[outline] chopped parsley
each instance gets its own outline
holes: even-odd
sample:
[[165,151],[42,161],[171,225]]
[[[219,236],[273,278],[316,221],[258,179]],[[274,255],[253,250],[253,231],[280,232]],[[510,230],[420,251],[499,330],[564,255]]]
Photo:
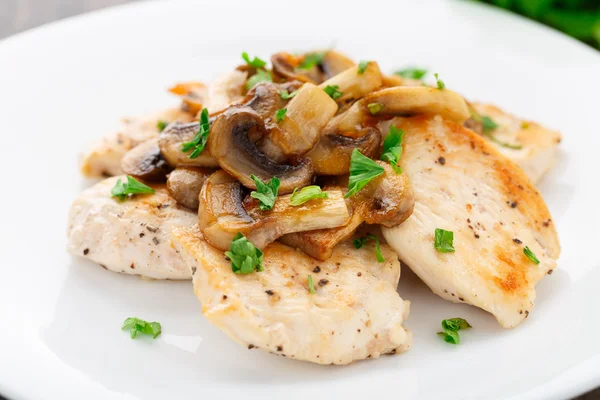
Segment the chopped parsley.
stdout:
[[322,190],[319,186],[315,185],[303,187],[300,191],[297,191],[298,188],[295,188],[290,198],[290,206],[299,206],[311,200],[316,199],[328,198],[328,194]]
[[114,186],[111,190],[112,197],[116,197],[120,200],[124,200],[127,198],[137,194],[151,194],[156,193],[154,189],[138,181],[130,176],[127,176],[127,182],[124,182],[119,178]]
[[251,178],[255,183],[258,190],[250,192],[251,197],[256,199],[260,201],[259,209],[263,210],[271,210],[274,206],[280,185],[280,180],[276,177],[271,178],[269,182],[265,183],[255,176],[251,174]]
[[532,261],[536,265],[540,263],[539,259],[536,256],[531,250],[528,246],[525,246],[523,250],[524,253],[527,258]]
[[249,56],[247,52],[243,52],[242,55],[243,60],[250,66],[256,68],[262,68],[266,65],[265,61],[255,56],[253,60],[250,60]]
[[444,331],[436,333],[443,338],[445,342],[453,344],[460,344],[460,337],[458,333],[461,330],[468,329],[472,327],[465,319],[461,318],[452,318],[443,320],[441,324]]
[[194,159],[198,157],[203,151],[206,145],[207,141],[210,131],[210,127],[209,114],[207,109],[203,107],[200,117],[200,122],[199,129],[192,141],[183,143],[182,146],[182,151],[187,152],[193,149],[192,153],[189,156],[190,159]]
[[279,91],[279,93],[280,97],[284,100],[287,100],[293,98],[298,92],[297,90],[290,93],[289,94],[287,90],[283,90]]
[[263,69],[259,68],[258,67],[255,74],[249,78],[248,79],[245,86],[247,90],[251,89],[256,85],[262,82],[272,82],[272,80],[271,73]]
[[453,231],[448,231],[441,229],[435,229],[434,245],[435,249],[439,252],[446,253],[451,252],[455,252],[453,245]]
[[344,197],[347,198],[353,196],[373,179],[383,174],[385,171],[384,167],[362,154],[357,148],[352,151],[349,172],[350,172],[349,179],[348,191]]
[[148,322],[144,320],[133,317],[130,317],[125,320],[122,327],[122,330],[129,329],[131,338],[134,339],[137,335],[139,333],[151,335],[154,339],[161,334],[161,324],[157,322]]
[[397,129],[395,125],[391,125],[389,129],[388,133],[384,141],[383,148],[383,152],[380,158],[381,160],[389,162],[396,173],[402,173],[402,169],[398,165],[402,152],[402,141],[405,134],[403,130],[398,128]]
[[482,127],[484,132],[490,132],[498,128],[499,126],[493,119],[487,116],[481,116]]
[[374,115],[378,113],[383,110],[384,106],[383,104],[379,103],[369,103],[367,106],[368,109],[371,114]]
[[310,69],[322,63],[324,58],[325,54],[324,52],[314,52],[316,53],[312,53],[306,54],[303,60],[298,66],[299,69]]
[[437,88],[441,90],[445,89],[446,87],[444,81],[442,81],[439,77],[438,73],[434,73],[435,78],[436,80]]
[[381,263],[385,262],[385,258],[384,258],[380,248],[380,244],[379,240],[376,236],[372,234],[368,234],[367,236],[353,240],[354,247],[359,250],[367,241],[371,240],[375,241],[375,244],[376,258],[379,263]]
[[359,75],[364,74],[365,71],[368,66],[369,62],[370,61],[366,61],[362,60],[364,61],[360,61],[358,65],[358,71],[357,71]]
[[169,122],[161,120],[160,119],[157,123],[157,128],[161,133],[169,124]]
[[395,72],[394,74],[404,77],[404,78],[417,80],[421,79],[426,75],[428,71],[426,69],[418,68],[407,68]]
[[284,120],[285,117],[287,112],[287,108],[283,108],[276,111],[276,122],[278,123]]
[[230,251],[225,252],[225,256],[231,260],[232,264],[232,271],[237,274],[248,274],[257,271],[259,272],[264,270],[263,263],[263,252],[257,248],[241,233],[237,233],[230,245]]
[[311,294],[315,294],[316,292],[313,282],[312,276],[310,275],[308,275],[308,285],[309,291]]
[[492,133],[492,131],[496,130],[499,126],[493,119],[488,116],[483,116],[478,113],[473,107],[469,105],[471,117],[475,122],[481,123],[482,127],[482,134],[495,143],[503,147],[517,150],[522,148],[522,146],[517,144],[512,144],[504,142],[496,138]]
[[336,85],[327,85],[323,90],[334,100],[336,100],[342,96],[343,94],[342,92],[338,90],[340,86]]

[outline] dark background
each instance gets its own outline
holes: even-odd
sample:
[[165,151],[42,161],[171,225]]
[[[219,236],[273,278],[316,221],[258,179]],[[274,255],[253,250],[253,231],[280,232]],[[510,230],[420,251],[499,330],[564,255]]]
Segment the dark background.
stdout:
[[[559,29],[596,48],[600,47],[600,0],[485,0],[485,2],[494,4],[540,21]],[[21,31],[63,18],[111,6],[137,1],[138,0],[0,0],[0,39]],[[577,400],[600,400],[600,388],[577,398]],[[1,393],[0,400],[5,400]]]

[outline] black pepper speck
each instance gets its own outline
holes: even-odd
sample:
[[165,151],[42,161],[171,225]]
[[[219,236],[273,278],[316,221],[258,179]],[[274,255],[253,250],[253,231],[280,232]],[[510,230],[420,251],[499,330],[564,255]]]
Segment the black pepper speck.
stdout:
[[439,164],[444,165],[445,165],[446,160],[445,159],[444,157],[439,157],[438,160]]
[[83,255],[87,255],[89,252],[89,248],[87,248],[83,250]]
[[152,240],[155,245],[158,245],[160,242],[157,237],[153,237]]
[[318,285],[322,287],[328,284],[329,282],[329,280],[325,279],[321,279],[320,281],[319,279]]
[[316,266],[313,270],[314,273],[319,273],[321,270],[319,266]]
[[273,291],[269,289],[270,290],[266,290],[265,293],[270,296],[274,295],[274,292]]

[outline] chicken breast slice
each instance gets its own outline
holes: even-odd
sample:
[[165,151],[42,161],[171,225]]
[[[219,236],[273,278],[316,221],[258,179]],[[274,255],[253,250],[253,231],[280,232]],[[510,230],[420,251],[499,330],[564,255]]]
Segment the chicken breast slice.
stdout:
[[103,177],[123,174],[120,163],[125,153],[141,143],[158,136],[160,132],[158,126],[158,121],[173,122],[191,122],[194,118],[194,116],[179,109],[173,108],[149,115],[137,117],[129,117],[121,119],[121,126],[117,132],[109,134],[91,148],[83,157],[81,169],[83,175],[87,177]]
[[150,195],[140,195],[124,201],[119,201],[112,197],[110,192],[119,177],[113,177],[104,180],[83,191],[72,204],[69,214],[68,231],[68,251],[75,255],[85,257],[111,271],[142,276],[155,279],[190,279],[192,274],[180,254],[171,246],[171,229],[175,226],[192,226],[197,223],[197,213],[179,207],[173,199],[169,197],[164,185],[154,186],[157,193]]
[[[527,317],[534,304],[536,283],[555,268],[560,252],[559,242],[553,221],[544,201],[524,172],[473,131],[437,117],[432,118],[420,117],[397,120],[397,125],[406,131],[401,166],[411,180],[415,198],[414,213],[402,224],[393,228],[381,228],[389,245],[399,254],[401,259],[437,294],[447,300],[472,304],[493,314],[504,328],[514,327]],[[453,231],[455,253],[440,253],[434,247],[434,233],[437,228]],[[524,255],[524,246],[529,247],[541,262],[537,265]]]
[[521,149],[515,149],[504,146],[494,141],[487,139],[498,151],[510,159],[523,169],[532,182],[537,183],[545,173],[549,171],[556,162],[558,147],[561,140],[560,133],[548,129],[532,121],[527,121],[505,112],[499,108],[492,105],[477,103],[471,104],[480,115],[490,117],[498,126],[492,133],[497,140],[505,143],[521,145]]
[[[250,349],[257,348],[279,355],[321,364],[346,364],[367,358],[375,358],[383,354],[404,352],[411,346],[412,334],[402,325],[409,312],[409,302],[402,300],[396,291],[396,285],[376,275],[382,266],[376,262],[373,249],[367,246],[357,251],[349,242],[338,246],[329,260],[319,262],[293,249],[276,242],[267,246],[264,252],[264,271],[245,275],[238,275],[232,272],[231,263],[225,259],[224,254],[204,242],[198,228],[173,228],[174,242],[193,272],[194,290],[201,303],[204,316],[233,339]],[[387,262],[399,271],[397,256],[386,246],[382,246]],[[312,276],[316,293],[312,295],[308,289],[308,275]]]

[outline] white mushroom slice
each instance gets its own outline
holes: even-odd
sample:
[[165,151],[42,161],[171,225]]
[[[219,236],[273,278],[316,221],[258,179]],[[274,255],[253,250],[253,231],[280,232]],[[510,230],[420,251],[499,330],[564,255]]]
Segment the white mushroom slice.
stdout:
[[[350,242],[338,246],[328,261],[318,262],[305,255],[279,243],[272,243],[264,251],[264,271],[243,275],[233,273],[230,261],[225,260],[222,253],[207,244],[197,229],[182,228],[173,230],[174,242],[193,272],[194,291],[202,304],[202,312],[207,319],[234,340],[250,349],[257,348],[293,359],[323,364],[346,364],[359,360],[403,352],[410,348],[413,335],[402,325],[409,313],[409,302],[402,300],[396,291],[396,285],[374,274],[383,267],[374,260],[372,247],[355,250]],[[396,258],[384,245],[382,249],[392,269],[400,270]],[[311,275],[316,292],[309,293],[308,275]]]
[[97,177],[117,175],[123,173],[120,163],[124,155],[130,150],[140,144],[152,138],[158,137],[160,131],[158,125],[159,121],[170,123],[175,121],[182,122],[188,122],[193,120],[194,116],[177,108],[178,109],[169,109],[147,116],[123,118],[121,126],[117,132],[105,136],[102,141],[94,145],[90,151],[84,154],[81,168],[81,172],[88,177]]
[[238,102],[243,99],[244,93],[244,85],[247,79],[247,72],[238,70],[234,70],[220,76],[211,83],[208,87],[208,102],[206,106],[210,114],[218,113],[231,105]]
[[206,181],[201,191],[198,213],[199,217],[199,225],[207,241],[212,245],[223,250],[228,248],[235,235],[239,232],[243,234],[257,247],[261,249],[281,236],[288,233],[310,230],[338,227],[348,223],[350,216],[341,191],[337,190],[326,191],[329,197],[310,201],[299,206],[290,206],[290,195],[278,196],[272,210],[264,211],[260,210],[258,204],[252,204],[246,209],[243,203],[243,190],[241,184],[234,178],[223,171],[218,171]]
[[401,116],[405,116],[417,114],[440,115],[446,119],[463,124],[470,116],[469,110],[463,97],[452,91],[445,89],[440,89],[421,86],[398,86],[381,90],[367,95],[362,101],[364,106],[368,107],[370,113],[376,116],[384,116],[388,115]]
[[337,87],[337,90],[343,94],[336,100],[341,102],[350,99],[358,99],[379,88],[382,84],[382,75],[377,62],[370,61],[362,73],[359,73],[359,67],[358,65],[336,75],[319,85],[320,89],[324,89],[328,86]]
[[179,254],[171,245],[171,228],[175,226],[191,226],[197,223],[197,213],[177,206],[174,200],[169,197],[163,185],[152,185],[156,190],[156,194],[146,195],[139,195],[125,201],[119,201],[111,196],[111,190],[119,178],[125,180],[125,176],[106,179],[83,191],[73,203],[69,212],[68,233],[68,250],[71,254],[84,257],[112,271],[156,279],[190,279],[191,273]]
[[199,122],[192,122],[184,124],[172,124],[166,127],[160,135],[159,141],[159,145],[162,156],[172,167],[188,166],[213,168],[219,166],[218,162],[211,155],[209,151],[206,147],[198,157],[194,158],[190,158],[191,151],[185,152],[181,149],[184,143],[192,141],[199,129]]

